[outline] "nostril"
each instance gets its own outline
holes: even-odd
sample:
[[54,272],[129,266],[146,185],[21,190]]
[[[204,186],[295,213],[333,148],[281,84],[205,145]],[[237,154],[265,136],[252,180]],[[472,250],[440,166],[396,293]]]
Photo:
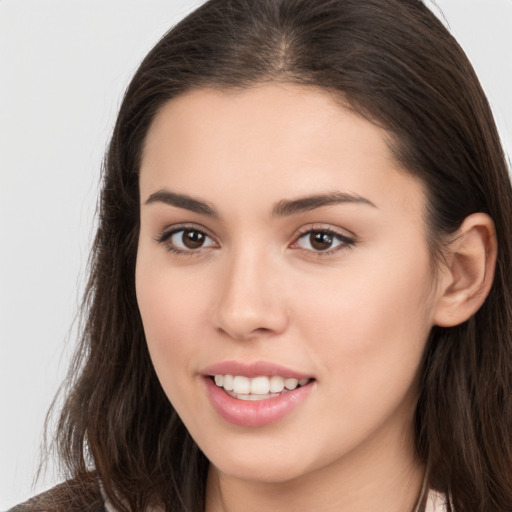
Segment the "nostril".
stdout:
[[263,334],[271,333],[272,332],[271,329],[266,328],[262,327],[263,328],[258,328],[253,331],[253,332]]
[[222,335],[238,341],[246,341],[257,338],[262,338],[271,336],[275,334],[275,331],[269,328],[260,327],[253,329],[248,329],[245,331],[241,328],[237,328],[234,326],[229,326],[229,329],[226,325],[226,327],[217,327],[217,332]]

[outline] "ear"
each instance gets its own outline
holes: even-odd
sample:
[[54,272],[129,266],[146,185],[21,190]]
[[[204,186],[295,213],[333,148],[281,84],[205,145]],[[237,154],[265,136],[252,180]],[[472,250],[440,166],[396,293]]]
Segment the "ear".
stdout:
[[441,270],[440,286],[438,290],[438,300],[434,313],[434,324],[443,327],[451,327],[462,323],[470,318],[481,306],[489,293],[493,280],[497,254],[497,243],[494,222],[489,216],[483,213],[475,213],[465,219],[456,234],[454,240],[450,245],[446,257],[446,267]]

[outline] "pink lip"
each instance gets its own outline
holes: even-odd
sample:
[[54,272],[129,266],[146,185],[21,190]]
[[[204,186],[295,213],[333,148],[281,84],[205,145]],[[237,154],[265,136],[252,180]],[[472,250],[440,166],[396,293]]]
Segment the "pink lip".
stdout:
[[294,378],[298,379],[311,378],[311,376],[276,364],[261,361],[248,364],[235,361],[226,361],[206,367],[202,372],[208,396],[213,407],[220,416],[229,423],[245,427],[260,427],[274,423],[285,417],[304,402],[312,390],[315,384],[315,380],[310,380],[309,383],[294,390],[283,392],[278,396],[266,399],[254,401],[249,401],[233,398],[222,388],[217,386],[211,377],[215,375],[238,375],[250,377],[278,375],[285,378]]
[[260,427],[274,423],[285,417],[301,404],[311,392],[315,381],[312,381],[307,384],[292,391],[287,391],[276,397],[255,401],[247,401],[234,398],[227,394],[223,388],[217,386],[211,377],[205,377],[205,382],[208,396],[215,410],[222,418],[228,422],[239,426],[248,427]]
[[299,380],[305,378],[311,378],[311,376],[273,363],[263,361],[259,361],[251,363],[244,363],[236,361],[225,361],[207,367],[200,372],[205,376],[224,375],[237,375],[249,377],[249,378],[261,376],[272,376],[277,375],[286,378],[296,378]]

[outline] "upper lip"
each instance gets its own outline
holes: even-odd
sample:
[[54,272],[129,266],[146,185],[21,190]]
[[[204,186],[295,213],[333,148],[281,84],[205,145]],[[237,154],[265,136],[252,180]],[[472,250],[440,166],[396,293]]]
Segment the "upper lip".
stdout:
[[236,361],[225,361],[213,364],[203,369],[201,373],[206,376],[223,375],[245,376],[249,378],[261,376],[280,376],[286,378],[294,378],[298,379],[311,378],[311,375],[306,374],[287,367],[264,361],[258,361],[249,363]]

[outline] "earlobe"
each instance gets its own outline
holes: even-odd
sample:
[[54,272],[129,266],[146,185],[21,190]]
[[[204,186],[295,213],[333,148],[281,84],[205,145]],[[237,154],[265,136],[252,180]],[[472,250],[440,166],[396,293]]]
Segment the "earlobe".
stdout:
[[462,323],[470,318],[481,306],[485,300],[491,288],[493,280],[497,254],[497,243],[494,222],[489,216],[483,213],[476,213],[469,216],[464,220],[448,250],[447,259],[447,267],[443,269],[436,308],[434,316],[434,324],[443,327],[451,327]]

